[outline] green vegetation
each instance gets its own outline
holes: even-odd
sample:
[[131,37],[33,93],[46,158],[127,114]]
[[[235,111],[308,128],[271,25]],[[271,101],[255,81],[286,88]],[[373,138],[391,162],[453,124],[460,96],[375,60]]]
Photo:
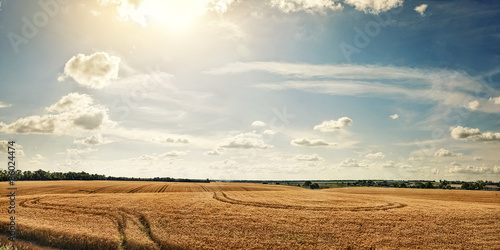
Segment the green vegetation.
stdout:
[[[45,171],[40,169],[35,171],[25,171],[17,170],[15,173],[16,179],[17,181],[32,180],[113,180],[136,181],[150,181],[173,182],[197,182],[210,183],[209,179],[204,180],[192,179],[178,179],[167,177],[142,178],[128,177],[118,177],[108,176],[96,174],[90,174],[83,171],[81,172],[69,172],[65,173],[61,172],[55,172]],[[0,181],[6,181],[10,180],[10,173],[6,170],[0,170]]]

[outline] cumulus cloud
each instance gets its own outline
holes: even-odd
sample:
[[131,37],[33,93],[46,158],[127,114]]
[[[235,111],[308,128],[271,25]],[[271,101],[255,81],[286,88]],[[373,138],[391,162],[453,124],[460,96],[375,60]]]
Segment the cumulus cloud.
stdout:
[[423,161],[423,158],[421,157],[410,157],[409,156],[408,161]]
[[428,6],[427,4],[423,4],[421,5],[420,5],[414,8],[414,10],[420,14],[421,16],[425,16],[425,13],[424,13]]
[[[7,143],[9,143],[9,141],[4,140],[0,140],[0,154],[8,153],[8,147],[13,147]],[[20,144],[16,143],[14,143],[15,153],[16,156],[23,156],[25,155],[23,149],[22,151],[23,147]]]
[[79,53],[77,56],[73,56],[66,64],[64,70],[64,76],[60,76],[58,80],[62,81],[67,77],[71,77],[79,84],[85,87],[95,89],[101,89],[109,85],[110,81],[118,77],[120,58],[108,55],[106,52],[98,52],[88,56]]
[[266,144],[263,140],[262,135],[258,134],[254,131],[253,132],[245,133],[240,134],[233,137],[228,138],[224,140],[219,144],[219,148],[247,149],[254,148],[264,149],[271,148],[272,146],[268,144]]
[[481,133],[479,129],[477,128],[471,128],[459,126],[455,127],[457,128],[450,128],[452,138],[459,140],[486,141],[484,142],[491,141],[500,141],[500,133],[496,132],[487,132]]
[[142,155],[138,157],[131,158],[128,160],[133,161],[137,161],[141,162],[145,161],[149,162],[147,161],[153,161],[158,160],[158,157],[154,155],[150,155],[144,154],[146,155]]
[[397,114],[392,115],[388,116],[393,119],[398,119],[399,117],[399,115]]
[[345,0],[344,2],[347,4],[354,6],[356,10],[362,11],[366,13],[378,14],[381,12],[387,11],[391,9],[396,8],[403,5],[403,0]]
[[500,97],[490,97],[489,101],[494,103],[495,104],[500,104]]
[[468,103],[468,108],[472,110],[476,110],[478,109],[480,105],[479,101],[475,100],[476,101],[472,101]]
[[33,164],[41,164],[44,159],[45,161],[45,157],[41,156],[43,155],[37,154],[36,155],[30,158],[28,162],[28,163]]
[[321,139],[309,139],[305,137],[302,138],[298,138],[291,141],[291,145],[297,146],[310,147],[331,146],[336,145],[335,143],[329,143]]
[[449,172],[452,173],[471,174],[483,174],[492,172],[492,170],[486,167],[464,166],[455,166],[451,168],[450,167]]
[[457,156],[459,157],[463,155],[463,154],[460,153],[456,154],[455,154],[451,151],[447,150],[443,148],[440,148],[440,149],[436,151],[434,155],[438,157],[448,157]]
[[347,158],[338,165],[340,167],[355,167],[353,168],[362,167],[367,167],[367,165],[363,164],[359,164],[357,161],[357,160],[351,158]]
[[159,155],[161,157],[175,157],[187,155],[190,151],[189,150],[183,151],[182,151],[173,150]]
[[339,10],[343,8],[342,5],[334,0],[271,0],[270,5],[286,13],[304,11],[310,13],[326,13],[326,10]]
[[74,140],[75,145],[76,144],[95,145],[99,145],[109,143],[109,141],[103,137],[102,136],[101,134],[96,134],[89,137],[85,138],[81,140]]
[[97,149],[89,148],[85,148],[81,149],[68,149],[67,148],[66,153],[72,155],[76,155],[85,154],[97,151]]
[[391,168],[396,167],[396,163],[393,161],[386,161],[382,166],[382,167],[387,168]]
[[103,124],[109,124],[113,123],[108,119],[107,109],[99,105],[93,105],[93,100],[89,95],[75,93],[71,93],[61,98],[57,103],[45,109],[52,113],[39,116],[31,116],[20,119],[10,124],[3,124],[0,130],[5,133],[10,134],[67,134],[76,129],[91,130],[95,130],[102,127]]
[[484,160],[480,157],[474,157],[473,159],[476,161],[481,161]]
[[314,130],[318,130],[322,132],[330,132],[347,127],[352,125],[353,122],[351,118],[346,117],[342,117],[337,120],[323,121],[321,124],[314,126]]
[[216,150],[210,150],[203,153],[205,155],[211,156],[220,155],[220,152]]
[[299,155],[295,157],[294,156],[294,160],[299,161],[320,161],[324,160],[324,159],[316,154],[313,154],[309,155]]
[[366,158],[373,159],[384,159],[386,155],[385,154],[381,152],[376,152],[378,153],[370,153],[365,156]]
[[263,134],[269,135],[273,135],[276,134],[276,131],[272,130],[267,130],[263,131]]
[[189,143],[189,140],[187,138],[177,137],[170,137],[158,136],[160,137],[151,138],[150,140],[151,142],[164,143],[181,143],[185,144]]
[[13,106],[10,104],[2,103],[4,102],[0,101],[0,108],[5,108]]
[[460,166],[463,164],[458,163],[460,162],[454,161],[450,163],[450,165],[455,166]]
[[263,127],[267,125],[263,122],[261,121],[260,121],[254,121],[251,125],[251,126],[256,127]]
[[209,164],[208,168],[213,169],[222,169],[220,170],[229,169],[234,169],[239,167],[239,163],[233,160],[226,159],[226,160],[219,161],[215,161],[215,162]]

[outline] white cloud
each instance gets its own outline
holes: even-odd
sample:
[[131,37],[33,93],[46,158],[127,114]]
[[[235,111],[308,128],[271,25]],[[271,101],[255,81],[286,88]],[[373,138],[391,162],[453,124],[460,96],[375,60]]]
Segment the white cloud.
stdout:
[[85,154],[97,151],[97,149],[89,148],[85,148],[81,149],[68,149],[67,148],[66,153],[72,155],[76,155]]
[[492,173],[499,174],[500,174],[500,166],[494,166],[492,171],[494,172]]
[[189,140],[187,138],[177,137],[172,137],[158,136],[160,137],[155,137],[150,139],[151,142],[162,143],[181,143],[185,144],[189,143]]
[[457,156],[461,156],[461,154],[455,154],[451,151],[441,148],[440,149],[436,151],[434,155],[438,157],[446,157]]
[[263,131],[263,134],[269,135],[273,135],[276,134],[276,131],[272,130],[267,130]]
[[359,164],[357,161],[357,160],[351,158],[347,158],[339,164],[337,165],[340,167],[367,167],[367,165],[363,164]]
[[335,0],[271,0],[270,5],[286,13],[304,11],[310,13],[326,13],[326,10],[339,10],[343,8],[341,3],[335,2]]
[[382,167],[387,168],[391,168],[396,167],[396,163],[393,161],[386,161],[382,166]]
[[93,105],[93,99],[89,96],[76,93],[71,93],[63,97],[55,104],[45,109],[55,114],[50,114],[39,116],[31,116],[19,119],[11,124],[2,124],[0,131],[9,134],[70,134],[75,130],[95,130],[100,128],[104,125],[112,125],[113,123],[108,119],[107,109],[99,105]]
[[58,113],[68,111],[80,110],[89,106],[93,104],[93,100],[89,95],[85,94],[81,94],[74,92],[64,96],[56,103],[45,109],[48,110],[46,111]]
[[410,157],[409,156],[408,161],[423,161],[423,158],[421,157]]
[[175,157],[187,155],[190,151],[189,150],[183,151],[182,151],[173,150],[159,155],[161,157]]
[[484,160],[480,157],[474,157],[473,159],[476,161],[481,161]]
[[28,162],[28,163],[33,164],[41,164],[44,159],[45,161],[45,157],[41,156],[43,155],[37,154],[36,155],[30,158]]
[[333,143],[329,143],[321,139],[309,139],[304,137],[302,138],[298,138],[291,141],[291,145],[298,146],[309,147],[328,146],[332,146],[337,144]]
[[[414,68],[387,66],[342,64],[338,65],[318,65],[298,63],[264,62],[243,62],[231,63],[221,67],[204,71],[205,74],[219,75],[228,74],[237,74],[257,70],[283,76],[288,79],[279,82],[255,84],[255,87],[278,91],[293,89],[314,93],[342,96],[373,97],[380,97],[394,99],[399,99],[403,98],[420,103],[432,103],[439,104],[438,108],[445,108],[465,105],[463,100],[472,101],[476,98],[472,93],[479,90],[485,90],[484,86],[474,77],[460,71],[423,68]],[[491,113],[500,113],[499,108],[485,107],[481,111]]]
[[251,126],[256,127],[263,127],[267,125],[263,122],[261,121],[260,121],[254,121],[251,125]]
[[500,97],[493,97],[495,98],[491,97],[490,97],[489,101],[494,103],[495,104],[500,104]]
[[321,124],[314,126],[314,130],[318,130],[322,132],[330,132],[347,127],[352,125],[353,122],[351,118],[346,117],[342,117],[337,120],[323,121]]
[[71,77],[79,84],[88,88],[97,89],[101,89],[109,85],[110,81],[118,77],[120,58],[108,55],[106,52],[98,52],[88,56],[80,54],[71,58],[66,64],[64,70],[64,77],[60,77],[59,80],[64,80],[65,77]]
[[450,128],[452,138],[459,140],[460,139],[464,140],[481,141],[500,141],[500,133],[496,132],[487,132],[481,133],[479,129],[477,128],[471,128],[459,126],[455,127],[457,128]]
[[356,10],[362,11],[366,13],[378,14],[381,12],[387,11],[391,9],[396,8],[403,5],[403,0],[345,0],[344,2],[347,4],[354,6]]
[[456,166],[460,166],[463,164],[458,163],[460,162],[454,161],[449,163],[451,164],[449,165]]
[[399,115],[397,114],[392,115],[388,116],[393,119],[398,119],[399,117]]
[[472,110],[476,110],[478,109],[480,105],[479,101],[475,100],[476,101],[472,101],[468,103],[468,108]]
[[220,161],[216,161],[214,162],[209,164],[208,168],[213,169],[217,169],[226,170],[231,169],[233,170],[238,168],[239,167],[239,163],[233,160],[229,160],[228,159]]
[[464,166],[455,166],[451,168],[450,167],[449,172],[452,173],[471,174],[483,174],[492,172],[492,170],[486,167]]
[[77,144],[95,145],[99,145],[109,143],[109,141],[104,138],[103,138],[101,134],[96,134],[89,137],[85,138],[81,140],[74,140],[74,143]]
[[154,161],[158,160],[158,157],[154,155],[150,155],[144,154],[146,155],[142,155],[138,157],[128,159],[131,161],[137,161],[141,162],[146,161],[146,162],[150,161]]
[[233,137],[228,138],[222,141],[218,146],[220,148],[246,149],[255,148],[265,149],[273,147],[271,145],[267,144],[263,141],[262,135],[258,134],[254,131],[253,132],[245,133],[240,134]]
[[0,102],[0,108],[5,108],[13,106],[10,104],[6,104],[1,101]]
[[428,6],[427,4],[423,4],[421,5],[420,5],[414,8],[414,10],[420,14],[421,16],[425,16],[425,13],[424,13]]
[[205,155],[211,156],[220,155],[220,152],[216,150],[210,150],[203,153]]
[[[14,148],[15,156],[23,156],[25,155],[23,149],[22,151],[23,147],[20,144],[16,143],[13,144],[13,146],[9,145],[9,141],[4,140],[0,140],[0,154],[5,154],[9,152],[8,147],[12,147]],[[12,150],[11,151],[12,153]]]
[[313,154],[309,155],[299,155],[295,157],[294,156],[294,160],[299,161],[320,161],[324,160],[324,159],[316,154]]
[[370,153],[365,156],[366,158],[373,159],[384,159],[386,155],[385,154],[381,152],[376,152],[378,153]]
[[175,23],[177,20],[177,25],[183,25],[187,24],[198,16],[207,12],[208,11],[213,11],[219,13],[226,13],[228,6],[235,0],[195,0],[173,1],[138,0],[137,0],[97,0],[101,5],[108,6],[112,6],[116,9],[119,19],[123,21],[131,21],[139,24],[143,26],[147,26],[150,20],[154,20],[170,26],[170,28],[174,28],[176,24]]

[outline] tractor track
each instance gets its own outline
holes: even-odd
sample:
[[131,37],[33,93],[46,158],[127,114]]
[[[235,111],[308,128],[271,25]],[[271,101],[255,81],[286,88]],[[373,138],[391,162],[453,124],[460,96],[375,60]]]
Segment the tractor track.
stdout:
[[227,203],[241,205],[259,207],[281,209],[308,210],[315,211],[354,211],[352,212],[361,211],[375,211],[393,209],[406,207],[407,205],[402,203],[390,202],[384,205],[374,206],[345,207],[338,207],[316,206],[306,206],[294,205],[278,204],[258,202],[245,201],[234,199],[228,196],[224,192],[220,192],[220,195],[213,191],[213,198],[219,201]]

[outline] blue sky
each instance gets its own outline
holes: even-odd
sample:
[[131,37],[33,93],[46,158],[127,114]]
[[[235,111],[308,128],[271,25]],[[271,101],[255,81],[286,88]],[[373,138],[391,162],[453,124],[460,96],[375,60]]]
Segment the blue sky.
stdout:
[[[500,59],[499,34],[500,3],[492,1],[326,0],[219,0],[161,1],[157,0],[41,1],[1,1],[0,8],[0,153],[6,154],[5,142],[15,140],[19,146],[17,161],[21,170],[82,171],[117,176],[153,177],[158,176],[222,179],[394,179],[500,180]],[[6,158],[0,164],[7,167]]]

